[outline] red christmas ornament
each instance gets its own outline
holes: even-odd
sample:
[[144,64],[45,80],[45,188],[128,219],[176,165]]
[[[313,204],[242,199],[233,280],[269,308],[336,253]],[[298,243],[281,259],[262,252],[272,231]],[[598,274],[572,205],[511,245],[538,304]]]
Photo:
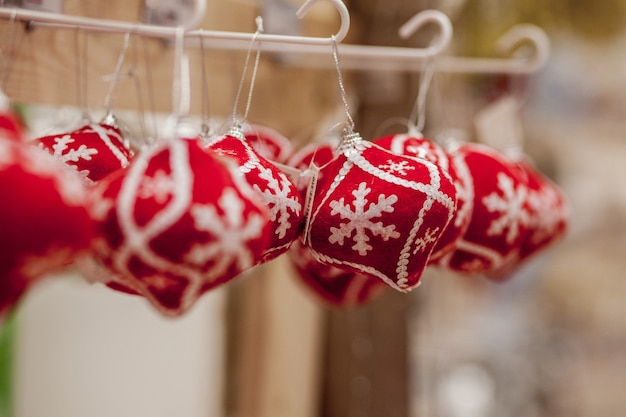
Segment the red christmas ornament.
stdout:
[[451,219],[456,205],[456,192],[452,183],[439,167],[427,160],[397,155],[362,139],[356,133],[348,136],[341,147],[339,156],[320,170],[324,178],[317,183],[307,221],[304,239],[316,259],[321,262],[379,278],[397,290],[408,291],[417,286],[431,254],[443,231]]
[[40,148],[46,150],[59,159],[76,170],[89,184],[93,184],[111,173],[127,166],[131,158],[131,153],[125,145],[121,132],[118,128],[104,124],[90,124],[68,133],[42,137],[33,141]]
[[462,273],[487,273],[496,271],[518,258],[521,245],[528,231],[530,218],[527,202],[529,191],[525,174],[520,167],[493,149],[484,145],[465,143],[449,153],[457,174],[466,170],[472,179],[472,184],[467,186],[466,190],[473,190],[473,202],[470,221],[466,232],[457,242],[454,251],[445,255],[437,264]]
[[246,141],[241,131],[235,128],[225,135],[214,140],[208,145],[209,149],[219,154],[233,158],[236,162],[247,183],[251,185],[264,202],[268,209],[272,236],[271,242],[268,248],[262,256],[264,261],[268,261],[284,253],[298,236],[300,232],[303,219],[302,198],[295,184],[279,169],[256,152]]
[[388,286],[379,278],[341,269],[318,262],[307,247],[297,240],[287,252],[292,264],[296,270],[299,281],[319,299],[326,304],[334,307],[349,308],[361,306],[379,297]]
[[269,230],[267,212],[255,192],[244,182],[231,161],[203,148],[196,140],[179,139],[167,141],[141,152],[126,169],[115,172],[100,182],[93,191],[99,198],[99,205],[93,215],[99,222],[100,237],[94,246],[94,251],[102,264],[112,271],[108,286],[143,295],[165,316],[176,317],[188,311],[201,294],[232,279],[240,273],[259,263],[269,241]]
[[551,246],[563,238],[568,228],[569,216],[569,206],[563,194],[556,184],[551,181],[535,168],[529,160],[523,159],[516,164],[523,173],[528,191],[525,207],[528,213],[527,230],[518,250],[514,252],[516,256],[509,257],[506,264],[501,266],[498,270],[487,274],[487,278],[499,281],[508,278],[517,267],[529,258]]
[[522,246],[520,255],[522,259],[530,256],[552,245],[562,239],[566,232],[568,227],[570,212],[569,204],[559,187],[547,178],[528,161],[523,159],[518,165],[526,172],[528,179],[529,195],[527,201],[527,205],[530,216],[529,223],[530,231]]
[[[327,143],[319,144],[311,143],[291,155],[287,162],[287,165],[297,169],[306,175],[301,175],[297,186],[304,200],[306,195],[306,191],[309,185],[310,176],[309,176],[307,171],[312,165],[316,167],[321,167],[335,158],[335,154],[336,146]],[[322,173],[318,173],[317,181],[321,180]]]
[[87,193],[79,179],[69,173],[67,168],[46,153],[26,145],[0,138],[0,192],[3,204],[0,204],[0,317],[4,314],[20,297],[33,282],[45,274],[54,272],[72,263],[77,256],[89,247],[93,234],[93,225],[86,206],[88,202]]
[[469,224],[468,210],[471,210],[471,180],[461,166],[455,167],[442,147],[427,139],[417,132],[391,135],[374,140],[376,144],[396,154],[425,159],[439,166],[442,170],[453,182],[456,188],[457,208],[452,219],[442,234],[431,255],[429,263],[433,263],[447,253],[453,250],[457,240],[465,233]]
[[0,138],[3,138],[15,141],[20,142],[24,140],[24,129],[19,119],[15,113],[11,109],[7,109],[0,112]]
[[287,159],[293,152],[291,141],[279,132],[271,128],[264,126],[253,124],[247,126],[244,130],[245,139],[259,155],[268,160],[279,163],[286,163]]

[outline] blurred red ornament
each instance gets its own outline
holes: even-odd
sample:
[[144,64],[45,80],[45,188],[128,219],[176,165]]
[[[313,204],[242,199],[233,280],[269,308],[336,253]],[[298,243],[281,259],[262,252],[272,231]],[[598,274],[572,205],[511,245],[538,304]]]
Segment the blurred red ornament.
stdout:
[[67,168],[45,152],[24,144],[0,138],[0,194],[4,202],[0,206],[0,315],[4,314],[20,297],[32,283],[45,274],[54,272],[72,263],[76,257],[88,248],[93,237],[93,224],[88,211],[88,195],[80,180],[71,174]]
[[120,130],[116,127],[104,124],[88,124],[77,130],[63,134],[46,136],[34,140],[34,144],[50,153],[60,160],[73,168],[89,183],[97,182],[109,174],[127,166],[132,158],[131,153],[125,144]]
[[318,299],[329,306],[343,308],[352,308],[364,305],[380,296],[388,286],[378,278],[346,270],[323,264],[314,259],[309,249],[298,240],[291,247],[288,252],[289,258],[297,273],[298,280]]
[[115,172],[100,182],[93,191],[99,198],[99,204],[93,215],[99,222],[99,236],[93,248],[99,262],[111,271],[109,287],[143,295],[165,316],[175,317],[184,314],[203,293],[226,282],[260,262],[269,242],[270,229],[266,209],[252,188],[244,182],[236,167],[231,161],[203,148],[196,140],[179,139],[165,141],[138,154],[127,169]]
[[281,163],[285,163],[289,157],[293,152],[293,148],[289,139],[279,132],[266,126],[253,124],[246,126],[244,131],[245,139],[260,156],[270,161]]
[[268,210],[271,230],[271,243],[261,258],[265,261],[270,260],[285,252],[298,236],[300,232],[303,220],[302,198],[296,186],[285,173],[257,153],[246,141],[241,133],[235,129],[228,134],[215,139],[208,145],[208,149],[224,156],[232,158],[237,163],[239,171],[244,177],[246,182],[252,186],[264,203]]

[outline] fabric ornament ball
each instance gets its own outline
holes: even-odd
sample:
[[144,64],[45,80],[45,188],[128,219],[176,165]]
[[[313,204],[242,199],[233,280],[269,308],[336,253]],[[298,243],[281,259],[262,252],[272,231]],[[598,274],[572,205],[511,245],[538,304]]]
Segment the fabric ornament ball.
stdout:
[[439,166],[442,170],[454,183],[456,190],[457,208],[452,219],[444,231],[436,245],[430,257],[430,263],[434,263],[447,253],[453,250],[457,240],[464,234],[468,228],[473,195],[471,179],[462,161],[453,162],[442,147],[424,137],[418,131],[409,133],[389,135],[372,141],[385,149],[397,154],[407,156],[425,159]]
[[463,143],[448,151],[454,166],[467,171],[472,179],[473,203],[469,225],[464,235],[457,241],[455,249],[441,258],[437,264],[445,268],[467,274],[487,273],[496,271],[518,258],[521,245],[529,229],[530,214],[527,204],[529,192],[525,174],[518,165],[492,148],[477,143]]
[[18,142],[24,141],[24,128],[22,124],[16,114],[10,109],[5,110],[0,112],[0,138],[4,138]]
[[57,135],[44,136],[33,141],[40,148],[46,150],[60,160],[76,170],[87,184],[92,184],[100,180],[109,174],[127,166],[132,158],[131,152],[125,144],[121,131],[116,127],[110,125],[93,123],[84,126],[74,131]]
[[[335,153],[337,146],[329,143],[315,144],[317,143],[311,143],[291,155],[286,164],[302,172],[299,178],[297,185],[303,199],[305,199],[307,189],[309,185],[310,175],[309,169],[313,166],[317,167],[321,167],[334,159],[336,155]],[[321,173],[318,173],[317,180],[321,179]]]
[[528,160],[523,160],[519,164],[526,173],[528,177],[529,194],[527,204],[530,215],[529,224],[530,234],[521,247],[521,257],[526,258],[548,247],[561,240],[567,232],[571,211],[567,200],[561,189],[553,182],[546,177]]
[[456,205],[454,185],[440,168],[428,160],[408,157],[395,154],[361,138],[358,134],[348,134],[339,149],[340,153],[334,160],[321,168],[322,180],[317,182],[306,223],[304,242],[311,250],[316,260],[330,265],[380,278],[394,289],[405,292],[417,286],[430,256],[442,233],[452,218]]
[[269,127],[255,124],[245,126],[244,133],[245,139],[260,156],[270,161],[280,163],[285,163],[289,157],[293,152],[293,148],[289,139],[279,132]]
[[57,271],[71,264],[75,258],[88,249],[94,232],[93,224],[87,207],[89,203],[88,195],[80,180],[70,173],[67,168],[48,154],[30,146],[5,139],[0,139],[0,194],[4,202],[0,206],[0,318],[13,306],[32,283],[45,274]]
[[260,197],[268,209],[270,225],[272,232],[271,244],[262,256],[263,261],[268,261],[284,253],[298,236],[300,232],[303,220],[302,198],[296,186],[288,176],[275,166],[257,153],[245,139],[242,131],[234,127],[226,135],[216,138],[208,145],[209,149],[221,155],[232,158],[237,164],[239,171],[247,183],[251,185]]
[[296,271],[296,278],[318,299],[329,306],[341,308],[354,308],[367,304],[380,296],[388,286],[379,278],[349,271],[323,264],[314,259],[309,249],[297,239],[287,252],[290,260]]
[[567,231],[570,217],[570,207],[563,193],[556,184],[547,178],[527,159],[522,159],[516,163],[525,175],[528,192],[525,207],[528,213],[527,230],[516,257],[508,258],[508,263],[492,273],[487,274],[488,278],[499,281],[509,278],[517,267],[532,256],[546,249],[562,239]]
[[98,197],[98,204],[92,214],[98,221],[98,237],[93,246],[93,251],[101,264],[112,272],[108,283],[110,287],[146,297],[159,312],[168,317],[177,317],[186,313],[203,293],[224,283],[259,263],[269,241],[268,214],[263,203],[245,182],[231,161],[203,148],[197,140],[174,139],[163,141],[140,152],[126,169],[112,173],[95,186],[93,193]]

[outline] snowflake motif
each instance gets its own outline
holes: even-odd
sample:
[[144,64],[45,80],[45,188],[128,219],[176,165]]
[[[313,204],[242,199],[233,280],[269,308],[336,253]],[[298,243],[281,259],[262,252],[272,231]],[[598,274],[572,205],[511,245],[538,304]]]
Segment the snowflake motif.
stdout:
[[437,234],[441,228],[438,227],[434,229],[429,228],[423,237],[416,240],[416,246],[413,252],[414,256],[419,252],[424,252],[429,244],[437,242],[438,238]]
[[395,230],[395,225],[383,226],[382,222],[372,222],[372,218],[381,217],[383,213],[392,213],[394,210],[393,205],[398,201],[398,197],[394,195],[386,197],[382,194],[378,196],[378,203],[370,203],[369,207],[365,211],[365,206],[367,202],[366,196],[371,192],[371,189],[366,187],[366,182],[361,182],[358,188],[351,193],[355,197],[354,204],[354,212],[350,204],[346,205],[343,197],[338,200],[331,201],[330,206],[332,210],[330,214],[335,215],[339,214],[342,219],[347,219],[348,223],[341,223],[339,228],[330,227],[331,234],[328,240],[332,244],[337,243],[341,246],[343,246],[345,238],[352,238],[355,243],[351,248],[358,252],[360,256],[365,256],[373,247],[367,243],[370,239],[365,232],[368,230],[374,235],[380,236],[385,242],[392,238],[396,239],[400,237],[400,233]]
[[425,147],[416,145],[408,145],[406,149],[407,153],[408,153],[415,156],[416,157],[424,159],[426,158],[429,152]]
[[162,170],[157,170],[153,177],[144,177],[139,190],[138,197],[144,199],[152,198],[159,204],[163,204],[167,200],[168,196],[172,195],[175,187],[174,181]]
[[275,234],[282,240],[285,236],[287,231],[292,225],[289,221],[290,211],[295,212],[296,216],[300,214],[301,208],[301,204],[295,197],[289,197],[292,183],[283,175],[280,182],[274,178],[272,171],[259,165],[258,167],[261,172],[258,177],[267,181],[267,187],[264,191],[256,184],[252,185],[254,189],[261,194],[264,201],[269,206],[269,217],[272,222],[276,222],[280,225],[275,229]]
[[54,139],[55,143],[52,147],[54,156],[58,158],[65,163],[70,162],[77,162],[81,159],[88,161],[92,160],[92,155],[97,155],[99,150],[92,148],[87,148],[87,145],[82,144],[76,149],[69,149],[67,145],[76,142],[70,135],[65,135]]
[[151,287],[157,290],[165,291],[170,287],[176,284],[175,282],[165,276],[156,274],[157,275],[152,275],[141,278],[143,282],[146,286]]
[[497,174],[498,188],[502,191],[502,195],[496,192],[491,193],[481,200],[489,212],[496,212],[501,213],[500,217],[492,221],[487,232],[488,236],[499,235],[508,229],[505,239],[507,243],[511,243],[518,237],[520,226],[529,224],[529,214],[524,205],[526,201],[527,193],[527,188],[521,185],[516,189],[512,178],[501,172]]
[[219,215],[212,204],[194,204],[191,209],[191,213],[194,220],[195,226],[198,230],[208,232],[214,236],[213,240],[202,244],[196,243],[185,256],[185,260],[195,265],[204,266],[209,262],[215,261],[211,278],[221,277],[233,263],[242,271],[252,266],[255,258],[246,245],[248,241],[260,237],[265,221],[261,215],[251,214],[246,222],[244,215],[244,204],[233,189],[226,189],[218,200],[218,204],[225,215]]
[[460,266],[461,270],[468,272],[472,272],[485,270],[487,266],[485,261],[478,258],[474,258],[474,259],[465,262]]
[[543,187],[540,192],[530,192],[528,198],[528,203],[532,211],[537,214],[532,216],[530,221],[531,225],[535,231],[532,236],[532,243],[537,244],[548,239],[555,234],[556,234],[560,224],[563,220],[563,211],[559,209],[559,201],[557,192],[553,189],[548,187]]
[[407,161],[395,162],[389,158],[385,164],[378,165],[378,168],[384,170],[388,171],[390,173],[396,173],[403,176],[406,176],[408,170],[415,170],[415,166],[409,166]]

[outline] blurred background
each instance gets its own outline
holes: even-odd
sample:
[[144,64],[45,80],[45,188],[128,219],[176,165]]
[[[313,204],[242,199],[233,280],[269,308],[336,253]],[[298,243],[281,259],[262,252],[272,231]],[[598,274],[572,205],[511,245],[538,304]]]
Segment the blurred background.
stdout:
[[[159,416],[496,417],[611,417],[626,415],[626,402],[622,393],[626,378],[625,274],[626,268],[626,136],[626,3],[622,1],[583,2],[572,0],[443,0],[437,1],[355,0],[348,3],[352,21],[349,43],[406,46],[427,44],[432,34],[426,32],[408,41],[398,40],[397,29],[417,12],[434,7],[448,14],[454,25],[453,45],[445,53],[462,56],[493,57],[496,39],[516,23],[534,23],[546,31],[553,47],[547,65],[529,76],[435,74],[427,98],[425,134],[433,138],[451,129],[470,140],[476,140],[476,114],[499,98],[512,94],[519,101],[524,150],[542,171],[562,187],[572,206],[571,228],[565,240],[528,263],[506,282],[495,284],[480,276],[466,277],[429,269],[420,288],[407,295],[389,290],[367,305],[348,311],[327,306],[297,281],[294,270],[284,256],[207,295],[184,320],[163,320],[141,300],[85,283],[73,272],[44,281],[27,296],[0,334],[0,417]],[[78,120],[82,103],[78,103],[73,32],[39,28],[30,32],[20,29],[10,44],[10,73],[3,74],[7,95],[22,106],[33,137],[69,127]],[[285,57],[263,54],[249,119],[281,130],[299,148],[343,116],[334,69],[293,67]],[[409,116],[419,88],[420,73],[344,71],[358,129],[366,139],[390,130],[389,119]],[[294,19],[298,0],[211,0],[203,28],[253,32],[255,15],[265,15],[270,33],[294,28],[324,37],[337,26],[335,9],[317,6],[303,24]],[[171,106],[171,46],[152,40],[129,64],[140,79],[152,72],[153,110],[165,117]],[[212,50],[207,54],[212,118],[229,115],[245,53]],[[89,82],[86,106],[98,114],[107,85],[101,77],[112,72],[123,37],[90,33],[85,74]],[[144,9],[141,2],[65,0],[65,13],[132,21],[139,19]],[[132,129],[138,130],[137,92],[128,87],[119,92],[118,109]],[[193,96],[192,110],[199,115],[202,98]],[[201,66],[197,50],[192,49],[192,69]]]

